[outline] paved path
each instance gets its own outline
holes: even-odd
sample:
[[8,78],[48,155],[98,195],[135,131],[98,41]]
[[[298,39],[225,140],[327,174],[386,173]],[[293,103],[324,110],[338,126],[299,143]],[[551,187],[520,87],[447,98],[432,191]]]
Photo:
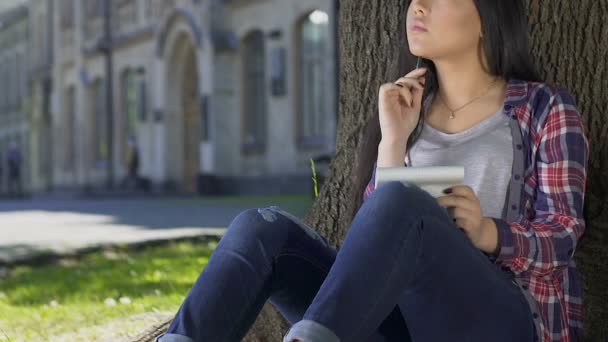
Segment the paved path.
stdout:
[[205,235],[220,236],[236,215],[246,208],[226,205],[204,205],[200,201],[185,199],[168,199],[163,199],[90,200],[62,199],[40,199],[17,201],[0,200],[0,262],[11,262],[22,259],[44,250],[61,253],[107,244],[143,242],[143,241]]

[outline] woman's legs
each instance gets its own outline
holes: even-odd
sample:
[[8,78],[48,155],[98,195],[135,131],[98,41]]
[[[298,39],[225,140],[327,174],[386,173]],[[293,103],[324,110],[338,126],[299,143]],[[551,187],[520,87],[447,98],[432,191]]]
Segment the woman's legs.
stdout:
[[391,182],[376,189],[358,212],[330,271],[302,320],[293,326],[283,341],[291,341],[296,338],[309,342],[323,341],[308,337],[310,330],[325,330],[335,333],[333,341],[364,341],[397,303],[403,313],[412,338],[416,341],[532,341],[533,327],[531,315],[520,290],[510,281],[505,273],[489,262],[483,253],[473,246],[464,233],[455,225],[445,209],[438,204],[435,198],[413,184],[406,186],[398,182]]
[[[254,322],[267,299],[292,323],[300,321],[328,273],[336,257],[336,249],[328,244],[326,240],[296,217],[276,207],[246,210],[235,218],[182,305],[165,335],[159,338],[158,342],[199,342],[240,341]],[[375,341],[387,341],[379,332],[398,336],[408,336],[402,316],[395,304],[392,312],[374,334]]]

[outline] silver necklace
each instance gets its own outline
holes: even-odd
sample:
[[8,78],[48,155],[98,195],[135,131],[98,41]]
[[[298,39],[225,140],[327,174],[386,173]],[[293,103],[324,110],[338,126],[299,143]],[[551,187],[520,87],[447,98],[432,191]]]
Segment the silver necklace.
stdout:
[[481,95],[475,98],[458,108],[454,110],[450,108],[444,100],[442,96],[438,93],[440,99],[446,108],[450,111],[450,117],[449,115],[450,120],[455,118],[455,112],[459,111],[476,100],[486,95],[497,81],[500,78],[495,78],[490,84],[485,92]]

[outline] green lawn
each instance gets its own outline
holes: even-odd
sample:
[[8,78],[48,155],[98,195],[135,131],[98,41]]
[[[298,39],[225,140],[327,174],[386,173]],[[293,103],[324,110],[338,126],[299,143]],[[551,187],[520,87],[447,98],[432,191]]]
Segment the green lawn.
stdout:
[[[0,281],[0,341],[94,341],[111,333],[121,336],[116,330],[126,331],[130,329],[132,334],[151,324],[148,319],[128,320],[142,313],[164,313],[164,317],[171,316],[177,309],[200,272],[204,268],[217,242],[176,242],[162,246],[148,247],[135,251],[118,248],[86,255],[79,260],[64,260],[58,264],[35,267],[20,266],[10,270],[9,275]],[[97,328],[104,325],[112,327],[105,330]]]
[[[119,248],[88,254],[79,260],[67,259],[57,264],[33,267],[21,266],[11,269],[8,276],[0,279],[0,342],[34,341],[71,342],[81,341],[120,340],[135,336],[151,325],[173,316],[199,274],[206,264],[216,244],[217,240],[210,242],[176,242],[162,246],[148,247],[135,251]],[[309,196],[224,196],[220,197],[203,197],[169,200],[200,205],[252,207],[263,207],[276,205],[302,218],[314,200]]]

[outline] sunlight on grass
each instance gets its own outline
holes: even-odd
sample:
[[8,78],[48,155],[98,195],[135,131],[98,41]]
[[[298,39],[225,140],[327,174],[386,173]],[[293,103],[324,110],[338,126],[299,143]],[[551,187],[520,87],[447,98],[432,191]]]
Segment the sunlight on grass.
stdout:
[[91,327],[102,325],[110,321],[148,312],[175,312],[207,262],[216,242],[180,242],[158,247],[149,247],[132,253],[123,248],[90,254],[79,260],[65,260],[58,264],[38,267],[21,266],[12,269],[8,277],[0,281],[0,341],[54,341],[53,337]]

